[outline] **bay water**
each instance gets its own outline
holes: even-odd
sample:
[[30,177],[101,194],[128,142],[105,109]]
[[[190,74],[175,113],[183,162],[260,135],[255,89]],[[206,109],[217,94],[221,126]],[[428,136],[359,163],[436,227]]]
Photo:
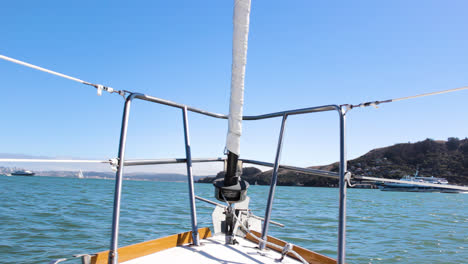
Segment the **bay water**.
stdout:
[[[75,254],[94,253],[108,249],[110,241],[114,180],[41,177],[14,177],[0,176],[0,263],[47,263],[54,259],[70,257]],[[385,192],[375,190],[348,189],[346,263],[468,263],[468,194],[460,194]],[[191,230],[187,183],[168,182],[124,181],[123,190],[119,246],[123,246]],[[284,228],[271,225],[270,235],[335,258],[337,245],[338,188],[285,187],[279,186],[277,190],[271,219],[285,224]],[[249,191],[252,213],[264,217],[269,186],[250,186]],[[197,201],[198,227],[211,227],[212,205]],[[213,200],[214,189],[211,184],[195,184],[196,195]],[[63,263],[79,263],[78,260]]]

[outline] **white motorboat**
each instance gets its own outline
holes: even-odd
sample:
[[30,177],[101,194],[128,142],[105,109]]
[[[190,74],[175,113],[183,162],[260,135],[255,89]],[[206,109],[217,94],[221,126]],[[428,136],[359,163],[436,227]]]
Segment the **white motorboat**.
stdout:
[[444,178],[434,177],[435,176],[425,177],[419,176],[419,170],[413,175],[407,175],[401,178],[399,182],[386,182],[376,183],[381,191],[394,191],[417,192],[434,192],[457,193],[463,191],[455,188],[450,190],[448,181]]
[[15,171],[11,173],[11,176],[34,176],[35,174],[34,172],[27,170],[17,170],[19,171]]

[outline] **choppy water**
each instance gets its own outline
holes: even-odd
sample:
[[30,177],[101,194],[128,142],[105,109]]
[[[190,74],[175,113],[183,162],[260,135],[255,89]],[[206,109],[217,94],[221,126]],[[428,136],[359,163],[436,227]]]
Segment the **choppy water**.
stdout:
[[[108,249],[110,237],[110,228],[114,182],[109,180],[38,177],[12,177],[0,176],[0,263],[47,263],[51,260],[81,253],[92,253]],[[381,192],[377,190],[353,190],[348,190],[347,263],[468,263],[468,195],[460,194]],[[126,245],[185,231],[190,229],[187,190],[187,183],[176,183],[125,181],[123,189],[120,246]],[[271,226],[270,234],[332,257],[336,257],[338,190],[329,188],[278,187],[272,219],[284,223],[286,228]],[[252,199],[251,207],[256,215],[263,216],[268,186],[251,186],[249,193]],[[211,206],[197,201],[198,214],[200,227],[211,225]],[[212,200],[213,190],[210,184],[195,184],[196,194]]]

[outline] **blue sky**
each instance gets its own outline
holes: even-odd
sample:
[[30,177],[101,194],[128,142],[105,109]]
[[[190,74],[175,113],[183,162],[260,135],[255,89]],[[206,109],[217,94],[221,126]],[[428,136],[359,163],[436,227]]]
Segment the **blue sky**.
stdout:
[[[468,84],[468,41],[466,13],[468,3],[464,1],[265,1],[253,0],[246,74],[244,115],[253,115],[290,109],[329,104],[357,103],[373,100],[380,100],[464,86]],[[2,4],[0,53],[92,82],[144,93],[215,112],[227,113],[229,104],[232,36],[232,1],[173,1],[10,1]],[[93,88],[0,60],[0,70],[2,98],[1,110],[0,152],[52,157],[109,158],[116,156],[123,101],[116,95],[97,96]],[[354,109],[348,115],[348,158],[355,158],[374,148],[405,142],[415,142],[426,138],[445,139],[452,136],[466,138],[468,130],[465,104],[468,92],[461,92],[383,105],[379,108]],[[178,110],[139,101],[134,103],[130,122],[127,158],[163,158],[184,156],[181,114]],[[305,166],[327,164],[338,160],[338,123],[336,112],[289,118],[287,127],[282,161],[286,164]],[[222,155],[228,122],[189,114],[193,157],[216,157]],[[240,156],[273,162],[280,122],[276,120],[245,123]],[[184,172],[182,167],[152,167],[145,170]],[[195,174],[205,174],[220,167],[195,167]]]

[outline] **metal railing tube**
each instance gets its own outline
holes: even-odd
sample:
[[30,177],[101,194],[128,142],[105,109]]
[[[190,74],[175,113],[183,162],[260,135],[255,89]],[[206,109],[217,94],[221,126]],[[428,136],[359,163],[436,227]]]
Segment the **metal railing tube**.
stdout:
[[183,117],[184,133],[185,142],[186,160],[187,174],[188,178],[189,196],[191,213],[192,235],[193,240],[193,244],[198,246],[200,245],[199,238],[197,220],[196,209],[194,189],[194,183],[192,171],[192,165],[191,150],[189,136],[189,130],[187,112],[187,108],[185,105],[182,110]]
[[[170,159],[155,159],[149,160],[151,159],[133,160],[125,160],[125,166],[137,166],[152,165],[171,164],[186,163],[187,159],[185,158],[172,158]],[[219,157],[217,158],[192,158],[192,163],[199,163],[218,162],[224,162],[225,158]]]
[[139,94],[135,97],[142,100],[143,100],[152,102],[165,105],[182,109],[186,106],[187,110],[193,112],[208,116],[209,116],[222,119],[228,119],[227,115],[215,113],[203,110],[185,105],[181,104],[155,97],[143,94]]
[[[188,111],[220,119],[228,119],[228,115],[211,112],[200,109],[182,104],[167,100],[144,94],[138,93],[133,93],[134,97],[138,99],[168,106],[182,109],[186,107]],[[325,106],[312,107],[297,109],[290,110],[272,113],[258,115],[252,116],[243,116],[242,119],[245,120],[257,120],[273,118],[277,117],[281,117],[285,115],[294,115],[311,113],[318,112],[332,111],[340,107],[336,105],[323,105]]]
[[128,123],[131,103],[135,95],[131,94],[126,98],[125,103],[122,120],[120,140],[119,144],[118,161],[118,166],[116,174],[115,185],[114,199],[113,214],[112,229],[111,242],[108,261],[109,264],[118,264],[118,241],[119,229],[120,207],[122,188],[122,184],[124,165],[125,147],[126,143]]
[[345,264],[345,250],[346,228],[346,211],[347,191],[347,187],[345,179],[346,170],[347,170],[345,131],[346,126],[345,121],[346,121],[345,116],[346,113],[344,108],[342,106],[339,111],[340,125],[340,165],[339,172],[340,176],[339,181],[339,208],[338,243],[338,253],[337,260],[338,264]]
[[266,119],[270,118],[281,117],[285,115],[294,115],[311,113],[318,112],[332,111],[338,108],[340,108],[336,105],[327,105],[323,106],[313,107],[306,108],[296,109],[266,114],[253,116],[243,116],[243,120],[257,120]]
[[283,115],[280,132],[278,142],[274,168],[270,186],[269,195],[266,208],[265,215],[265,219],[262,231],[262,241],[260,241],[259,246],[261,250],[265,249],[266,244],[267,243],[263,242],[267,240],[268,231],[271,215],[272,207],[277,180],[280,159],[283,141],[283,137],[287,118],[287,115]]

